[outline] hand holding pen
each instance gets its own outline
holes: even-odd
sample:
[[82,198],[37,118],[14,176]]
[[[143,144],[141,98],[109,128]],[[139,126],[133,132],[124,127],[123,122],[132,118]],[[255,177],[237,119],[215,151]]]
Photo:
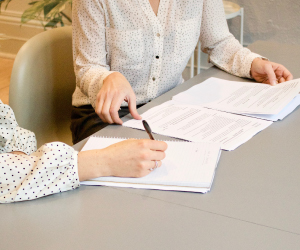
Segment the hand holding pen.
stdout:
[[[149,136],[149,137],[151,140],[155,140],[152,134],[151,128],[150,127],[146,120],[142,120],[143,125],[146,131]],[[158,161],[154,160],[155,164],[155,167],[153,168],[148,169],[151,171],[152,171],[157,168],[159,167],[159,165]]]
[[143,125],[151,140],[155,140],[152,134],[152,131],[149,125],[146,120],[142,120]]

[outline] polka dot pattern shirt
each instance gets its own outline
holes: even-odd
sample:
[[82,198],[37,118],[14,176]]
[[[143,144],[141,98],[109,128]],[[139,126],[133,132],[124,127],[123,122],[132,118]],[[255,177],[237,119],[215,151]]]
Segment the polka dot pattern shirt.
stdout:
[[[200,38],[203,51],[209,54],[210,61],[220,68],[232,74],[242,77],[250,77],[250,69],[253,59],[260,56],[250,52],[247,48],[243,48],[228,30],[222,0],[161,0],[156,17],[148,0],[73,0],[73,54],[76,79],[76,89],[73,95],[73,106],[80,106],[90,104],[95,107],[96,96],[101,88],[104,79],[111,73],[115,71],[122,73],[127,79],[135,92],[138,104],[145,103],[175,87],[183,82],[182,73]],[[122,106],[127,106],[124,101]]]
[[[77,188],[79,185],[79,181],[77,167],[77,151],[65,144],[60,142],[55,142],[46,144],[36,151],[36,141],[34,133],[19,127],[15,119],[13,111],[8,105],[4,105],[0,100],[0,189],[0,203],[5,203],[26,200],[32,200],[44,196]],[[12,154],[13,151],[20,151],[26,154]]]

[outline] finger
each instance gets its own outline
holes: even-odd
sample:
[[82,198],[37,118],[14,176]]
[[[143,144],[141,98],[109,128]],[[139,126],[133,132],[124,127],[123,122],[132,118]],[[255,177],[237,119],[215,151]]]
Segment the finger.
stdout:
[[162,161],[156,161],[157,163],[157,168],[161,167],[162,165]]
[[103,121],[107,123],[112,124],[113,122],[113,121],[110,115],[110,108],[112,100],[112,98],[110,96],[106,96],[106,98],[103,104],[103,106],[101,112],[101,116],[103,117]]
[[290,72],[290,71],[285,68],[285,70],[283,72],[283,76],[287,82],[288,81],[293,80],[293,76]]
[[110,108],[110,115],[114,123],[118,124],[122,124],[123,123],[119,116],[118,112],[120,108],[122,101],[123,103],[124,97],[120,96],[119,97],[115,97],[112,101]]
[[157,168],[161,167],[162,166],[162,162],[160,161],[152,161],[151,163],[152,167],[147,170],[152,171],[153,171]]
[[149,148],[150,150],[157,151],[164,151],[166,150],[168,146],[166,142],[153,140],[147,139],[142,139],[144,140],[140,140],[143,145],[144,143],[144,146]]
[[281,83],[285,82],[286,81],[282,76],[279,80],[278,78],[278,82]]
[[275,68],[273,64],[273,69],[275,73],[277,80],[278,80],[283,77],[283,69],[279,67],[276,68],[276,66]]
[[129,111],[132,116],[134,119],[138,119],[139,120],[143,118],[138,114],[138,113],[136,109],[136,98],[134,93],[133,93],[129,96],[128,105]]
[[277,79],[275,73],[273,69],[272,64],[268,63],[269,64],[265,64],[265,71],[268,77],[268,79],[269,83],[273,86],[277,84]]
[[290,81],[293,80],[293,75],[291,74],[289,75],[286,77],[285,76],[286,81]]
[[163,160],[166,156],[165,152],[161,151],[157,151],[151,150],[149,154],[149,160],[153,161],[157,160],[155,161]]
[[97,97],[97,101],[95,111],[97,114],[101,119],[102,121],[103,119],[102,115],[101,113],[103,105],[105,98],[104,99],[101,95],[98,99]]

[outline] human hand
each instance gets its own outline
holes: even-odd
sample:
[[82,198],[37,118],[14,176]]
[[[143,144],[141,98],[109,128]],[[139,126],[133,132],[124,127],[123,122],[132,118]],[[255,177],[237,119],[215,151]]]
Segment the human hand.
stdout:
[[260,59],[262,58],[255,58],[252,63],[250,72],[251,72],[252,77],[258,82],[266,83],[274,86],[278,83],[280,83],[294,79],[293,78],[293,76],[283,65]]
[[128,104],[130,113],[134,119],[141,119],[141,117],[138,113],[136,109],[136,98],[130,84],[127,80],[122,74],[118,72],[114,72],[108,76],[104,79],[102,87],[97,95],[96,106],[95,111],[102,120],[103,122],[111,124],[114,123],[121,124],[123,123],[118,114],[121,104],[125,100]]
[[95,178],[102,176],[134,177],[143,177],[150,173],[152,169],[156,167],[156,160],[159,168],[162,165],[161,160],[165,158],[165,150],[167,149],[167,145],[165,142],[146,139],[130,139],[112,145],[106,148],[99,150],[94,150],[79,152],[78,157],[78,172],[80,181]]

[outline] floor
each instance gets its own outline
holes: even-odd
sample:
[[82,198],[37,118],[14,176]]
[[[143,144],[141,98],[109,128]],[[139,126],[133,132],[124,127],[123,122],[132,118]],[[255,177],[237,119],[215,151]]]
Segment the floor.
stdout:
[[8,104],[9,102],[9,88],[10,78],[14,60],[12,59],[0,58],[0,98],[4,104]]

